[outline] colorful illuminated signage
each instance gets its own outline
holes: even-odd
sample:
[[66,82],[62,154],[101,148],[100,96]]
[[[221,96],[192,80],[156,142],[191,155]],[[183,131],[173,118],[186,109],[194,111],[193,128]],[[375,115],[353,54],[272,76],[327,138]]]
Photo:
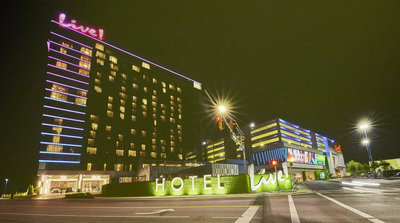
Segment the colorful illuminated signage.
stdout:
[[93,28],[89,27],[85,27],[82,25],[78,25],[76,24],[76,20],[71,20],[70,23],[65,23],[66,15],[62,13],[59,16],[59,25],[62,27],[70,28],[83,33],[88,34],[91,36],[99,39],[102,40],[104,39],[104,31],[103,29],[99,29],[97,30]]
[[315,153],[301,150],[296,149],[288,148],[288,155],[287,160],[291,162],[308,164],[312,164],[325,165],[325,155]]
[[[210,175],[204,175],[203,177],[193,176],[183,179],[180,177],[176,177],[171,180],[167,180],[164,178],[159,178],[152,182],[148,186],[150,190],[148,192],[143,188],[143,194],[137,194],[140,195],[154,195],[158,196],[173,195],[191,195],[214,194],[250,193],[254,193],[272,191],[278,191],[278,182],[280,190],[289,190],[292,188],[290,176],[285,174],[281,171],[278,171],[277,174],[254,174],[254,166],[253,164],[249,166],[249,175],[229,176],[223,176],[217,175],[217,177],[213,177]],[[140,185],[134,183],[131,185],[134,187]]]
[[340,145],[334,145],[334,148],[337,153],[341,153],[342,152],[341,147]]

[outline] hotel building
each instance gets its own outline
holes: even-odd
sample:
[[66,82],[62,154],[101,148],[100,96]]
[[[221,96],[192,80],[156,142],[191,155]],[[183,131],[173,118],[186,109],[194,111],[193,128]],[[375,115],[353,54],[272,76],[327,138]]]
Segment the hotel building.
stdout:
[[166,165],[168,160],[178,164],[183,161],[186,148],[192,148],[194,125],[193,113],[196,108],[196,95],[201,91],[201,83],[112,45],[103,41],[104,30],[78,25],[76,20],[68,20],[65,14],[60,14],[57,21],[51,21],[51,30],[47,44],[48,50],[48,59],[43,110],[43,122],[41,128],[40,154],[38,175],[42,193],[50,193],[68,189],[74,191],[93,191],[100,190],[101,186],[111,181],[128,182],[135,180],[135,173],[138,165]]
[[[278,168],[283,168],[286,172],[291,165],[291,170],[297,181],[302,181],[304,178],[310,180],[315,180],[315,172],[326,172],[332,174],[332,176],[346,176],[345,165],[340,145],[335,145],[333,140],[314,132],[291,123],[279,118],[253,126],[245,126],[243,130],[245,137],[245,145],[247,162],[255,164],[255,170],[266,169],[274,169],[270,162],[275,159],[278,163]],[[207,141],[203,148],[205,160],[211,163],[235,163],[235,158],[238,164],[243,165],[239,160],[243,160],[243,153],[240,149],[238,144],[234,143],[231,138],[228,136],[223,138],[215,140]]]

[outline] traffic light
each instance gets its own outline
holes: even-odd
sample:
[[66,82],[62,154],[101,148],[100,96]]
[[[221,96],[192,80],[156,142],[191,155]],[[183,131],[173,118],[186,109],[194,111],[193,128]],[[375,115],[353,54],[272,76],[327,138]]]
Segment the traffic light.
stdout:
[[223,130],[223,125],[222,120],[220,116],[219,115],[216,119],[218,128],[220,129],[218,130]]
[[232,132],[236,132],[237,128],[237,121],[233,120],[232,121],[231,125],[232,131]]
[[278,162],[276,160],[272,160],[271,163],[272,166],[276,166]]

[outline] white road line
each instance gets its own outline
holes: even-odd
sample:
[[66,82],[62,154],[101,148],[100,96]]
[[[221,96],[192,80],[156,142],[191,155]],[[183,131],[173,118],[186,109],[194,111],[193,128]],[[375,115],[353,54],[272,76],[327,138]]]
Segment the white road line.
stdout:
[[363,212],[359,210],[342,203],[334,199],[324,195],[318,192],[315,192],[316,194],[329,200],[336,204],[353,212],[371,221],[371,222],[378,223],[386,223],[374,217]]
[[291,218],[291,222],[294,223],[300,223],[300,220],[297,213],[294,202],[291,195],[288,195],[289,207]]
[[18,213],[0,213],[0,215],[11,215],[30,216],[35,216],[54,217],[76,217],[85,218],[83,217],[90,218],[186,218],[190,218],[190,216],[147,216],[125,216],[127,215],[121,216],[101,215],[66,215],[46,214],[38,214]]
[[259,206],[251,206],[242,214],[243,215],[234,222],[237,223],[249,223],[252,219],[254,215],[255,215],[259,208]]
[[173,213],[174,209],[164,209],[162,210],[155,211],[153,212],[139,213],[134,213],[136,214],[143,215],[152,214],[156,214],[166,212],[171,212],[172,211]]

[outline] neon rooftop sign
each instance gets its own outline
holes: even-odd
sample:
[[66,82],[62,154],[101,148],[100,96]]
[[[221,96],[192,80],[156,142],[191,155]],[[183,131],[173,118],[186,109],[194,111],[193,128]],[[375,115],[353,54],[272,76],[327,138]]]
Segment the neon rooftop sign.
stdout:
[[69,22],[71,23],[65,23],[66,15],[63,13],[62,12],[59,16],[59,25],[62,27],[70,28],[83,33],[88,34],[93,37],[103,40],[104,36],[104,31],[103,29],[99,29],[97,30],[93,28],[89,27],[85,27],[82,25],[78,25],[76,24],[76,20],[73,19]]

